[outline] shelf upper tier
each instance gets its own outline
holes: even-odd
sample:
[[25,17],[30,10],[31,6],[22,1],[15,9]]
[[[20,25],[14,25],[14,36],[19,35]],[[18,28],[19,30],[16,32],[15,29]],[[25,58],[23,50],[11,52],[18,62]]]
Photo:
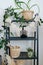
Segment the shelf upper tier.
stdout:
[[9,37],[8,41],[9,40],[38,40],[36,39],[34,38],[36,37],[28,37],[24,38],[18,37]]

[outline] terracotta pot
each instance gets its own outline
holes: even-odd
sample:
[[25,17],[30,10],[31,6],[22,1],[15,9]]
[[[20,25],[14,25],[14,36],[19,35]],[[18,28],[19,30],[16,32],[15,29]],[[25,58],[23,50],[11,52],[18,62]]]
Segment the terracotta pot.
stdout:
[[22,17],[23,15],[24,19],[29,20],[33,18],[33,16],[34,12],[29,10],[27,11],[28,10],[24,11],[26,10],[22,11]]

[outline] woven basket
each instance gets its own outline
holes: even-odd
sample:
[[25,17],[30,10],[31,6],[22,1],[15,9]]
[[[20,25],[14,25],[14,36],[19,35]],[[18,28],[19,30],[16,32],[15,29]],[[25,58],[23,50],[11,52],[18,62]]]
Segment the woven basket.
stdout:
[[26,10],[27,11],[22,11],[22,17],[23,15],[24,19],[29,20],[33,18],[33,16],[34,12],[29,10],[28,11]]
[[20,53],[20,47],[16,46],[15,47],[11,46],[10,47],[10,55],[12,58],[16,58],[19,57]]

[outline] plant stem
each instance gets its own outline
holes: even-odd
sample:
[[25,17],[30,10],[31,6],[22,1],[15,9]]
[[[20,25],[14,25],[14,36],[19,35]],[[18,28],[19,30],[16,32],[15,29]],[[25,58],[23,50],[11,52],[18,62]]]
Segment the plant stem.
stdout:
[[14,10],[20,9],[22,8],[14,8]]
[[27,7],[30,11],[30,9],[29,6],[25,3],[24,3]]

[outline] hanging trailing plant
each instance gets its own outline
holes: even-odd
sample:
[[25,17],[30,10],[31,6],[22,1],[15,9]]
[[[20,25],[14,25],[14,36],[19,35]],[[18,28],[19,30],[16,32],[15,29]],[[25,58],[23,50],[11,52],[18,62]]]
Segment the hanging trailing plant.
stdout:
[[15,12],[15,10],[19,10],[21,8],[15,7],[17,8],[14,8],[11,6],[5,9],[5,13],[3,17],[4,26],[5,26],[6,20],[7,18],[13,16],[14,18],[18,18],[17,12]]
[[[23,15],[24,19],[29,20],[33,18],[34,11],[31,10],[32,8],[36,6],[38,9],[38,14],[40,11],[40,9],[38,5],[37,4],[33,4],[31,7],[29,4],[31,1],[32,0],[28,0],[27,2],[16,0],[14,0],[14,1],[17,6],[17,7],[21,8],[22,11],[18,14],[18,15],[22,13],[22,17]],[[22,7],[23,3],[26,7],[25,10],[23,6]]]
[[[4,47],[5,51],[6,49],[6,45],[8,44],[9,40],[6,40],[5,35],[6,37],[6,32],[5,34],[4,29],[2,29],[4,30],[0,29],[0,34],[3,34],[3,36],[0,36],[0,49]],[[12,32],[9,33],[13,36],[14,36]]]

